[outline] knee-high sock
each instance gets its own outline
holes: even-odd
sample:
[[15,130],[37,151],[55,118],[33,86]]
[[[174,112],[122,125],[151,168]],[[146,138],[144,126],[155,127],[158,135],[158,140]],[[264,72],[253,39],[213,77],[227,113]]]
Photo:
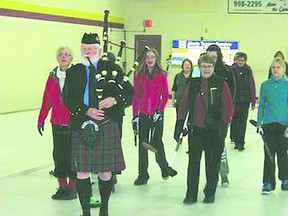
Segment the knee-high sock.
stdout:
[[76,188],[83,213],[83,216],[90,216],[90,199],[92,191],[92,187],[91,185],[90,178],[86,179],[77,179],[76,184]]
[[109,199],[113,185],[113,178],[112,178],[108,181],[104,181],[99,178],[98,182],[99,190],[101,198],[101,202],[100,213],[103,213],[99,215],[106,215],[108,216],[108,205]]
[[67,186],[67,179],[65,178],[58,178],[59,187],[62,188],[66,186]]
[[71,190],[75,191],[75,183],[76,183],[75,179],[73,179],[69,178],[69,181],[68,185]]

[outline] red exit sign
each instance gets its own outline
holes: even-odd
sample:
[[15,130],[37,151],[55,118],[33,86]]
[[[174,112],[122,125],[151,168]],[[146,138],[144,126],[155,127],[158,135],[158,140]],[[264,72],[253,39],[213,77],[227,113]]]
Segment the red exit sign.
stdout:
[[152,20],[144,20],[143,22],[143,26],[147,28],[151,28],[152,26]]

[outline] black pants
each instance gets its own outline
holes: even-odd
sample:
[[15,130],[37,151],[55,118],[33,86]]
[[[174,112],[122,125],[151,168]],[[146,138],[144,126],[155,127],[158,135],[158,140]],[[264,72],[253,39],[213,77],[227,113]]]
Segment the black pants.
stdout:
[[268,155],[265,149],[264,148],[265,155],[264,162],[263,183],[270,183],[274,186],[276,185],[275,176],[275,155],[277,154],[278,176],[280,180],[288,180],[288,164],[287,149],[288,139],[284,137],[284,132],[287,126],[282,125],[278,123],[270,123],[272,124],[267,124],[263,126],[264,132],[264,139],[266,142],[273,158],[273,161],[270,160]]
[[71,168],[71,136],[70,131],[68,127],[56,125],[52,125],[53,141],[53,156],[55,168],[54,169],[54,176],[58,178],[64,178],[68,177],[71,178],[76,179],[76,172],[72,171]]
[[148,170],[148,151],[147,149],[143,147],[142,142],[147,142],[157,149],[157,153],[155,154],[156,160],[161,170],[164,170],[168,168],[168,163],[166,159],[164,147],[164,145],[162,141],[163,131],[163,120],[157,121],[159,122],[154,123],[153,120],[152,116],[151,116],[140,114],[139,119],[139,138],[140,142],[139,147],[139,160],[138,164],[139,174],[140,177],[147,178],[149,177]]
[[235,109],[232,122],[231,125],[231,129],[230,134],[231,134],[230,138],[235,142],[235,146],[244,146],[245,142],[245,137],[247,124],[247,120],[249,112],[249,108],[250,104],[249,102],[245,103],[235,103]]
[[176,120],[174,128],[174,135],[172,136],[177,137],[177,122],[178,116],[179,106],[177,103],[175,107],[176,113]]
[[206,182],[207,182],[204,191],[205,196],[214,196],[215,194],[218,181],[218,176],[220,167],[221,155],[223,151],[223,144],[221,140],[220,132],[212,131],[207,129],[203,129],[194,127],[193,132],[188,138],[189,146],[189,161],[187,173],[187,187],[186,198],[190,198],[197,201],[199,181],[200,169],[200,163],[203,149],[205,152],[205,160]]

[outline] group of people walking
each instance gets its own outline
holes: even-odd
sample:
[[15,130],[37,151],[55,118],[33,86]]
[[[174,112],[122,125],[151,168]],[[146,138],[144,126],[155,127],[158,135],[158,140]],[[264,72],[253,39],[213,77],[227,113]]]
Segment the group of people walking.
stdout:
[[[143,61],[134,76],[134,91],[130,81],[119,81],[123,83],[121,91],[115,91],[101,82],[101,76],[112,75],[112,71],[117,71],[117,75],[123,80],[124,74],[121,68],[116,66],[114,61],[100,58],[101,49],[98,34],[83,34],[81,45],[82,63],[72,65],[73,53],[68,47],[60,47],[56,54],[59,66],[52,70],[47,81],[38,120],[38,131],[42,135],[44,128],[44,123],[50,109],[52,109],[51,119],[53,135],[53,157],[55,166],[54,175],[58,178],[59,190],[53,195],[52,199],[70,200],[77,198],[77,192],[84,216],[90,216],[90,200],[92,192],[91,186],[90,173],[97,173],[101,203],[99,216],[108,216],[108,204],[113,185],[113,176],[120,173],[126,168],[121,143],[123,110],[132,104],[133,108],[133,117],[132,122],[139,135],[138,176],[134,182],[135,186],[146,185],[150,177],[148,171],[148,151],[152,149],[155,153],[156,161],[160,168],[162,178],[166,180],[177,175],[177,171],[170,167],[166,159],[164,144],[162,140],[165,108],[169,95],[168,81],[166,72],[162,69],[159,56],[156,50],[150,49],[145,52]],[[251,67],[247,65],[247,54],[238,52],[235,57],[235,63],[230,67],[223,62],[221,49],[216,45],[211,45],[199,60],[200,77],[192,78],[193,65],[190,59],[185,59],[182,64],[182,71],[175,76],[172,92],[172,103],[176,107],[177,119],[175,127],[174,138],[178,141],[187,116],[189,159],[187,174],[187,191],[183,203],[188,204],[197,203],[201,155],[205,150],[206,185],[204,189],[204,203],[214,203],[218,177],[220,172],[222,186],[229,186],[228,174],[229,170],[225,140],[230,123],[231,139],[235,144],[235,150],[244,151],[246,126],[250,104],[251,109],[255,109],[256,101],[255,83]],[[263,129],[270,152],[265,151],[265,160],[263,184],[263,192],[267,193],[272,191],[275,187],[275,169],[274,154],[278,156],[279,177],[282,181],[282,190],[288,190],[288,177],[287,140],[288,112],[288,81],[284,74],[285,64],[283,60],[276,58],[272,64],[272,77],[261,85],[258,114],[258,132]],[[268,159],[272,155],[274,160]],[[277,93],[277,97],[272,96]]]

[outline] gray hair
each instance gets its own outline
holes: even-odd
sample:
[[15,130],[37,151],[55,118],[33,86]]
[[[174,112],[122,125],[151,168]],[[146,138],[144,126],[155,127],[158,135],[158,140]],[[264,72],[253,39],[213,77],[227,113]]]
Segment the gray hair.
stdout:
[[213,65],[214,68],[215,64],[215,60],[206,54],[202,54],[204,55],[200,56],[198,63],[200,67],[202,64],[203,63],[208,63]]
[[56,55],[57,60],[59,56],[62,51],[65,50],[66,50],[72,58],[74,56],[74,54],[71,48],[67,46],[61,46],[57,49],[56,54]]

